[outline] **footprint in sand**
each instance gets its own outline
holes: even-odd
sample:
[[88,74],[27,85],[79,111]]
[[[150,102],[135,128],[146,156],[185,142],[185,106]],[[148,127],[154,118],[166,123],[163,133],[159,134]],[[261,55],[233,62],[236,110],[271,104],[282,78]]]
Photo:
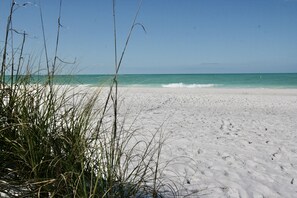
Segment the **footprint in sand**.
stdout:
[[229,122],[224,120],[221,120],[222,123],[220,127],[220,130],[227,130],[228,128],[228,126],[233,125]]
[[205,152],[203,150],[199,148],[197,151],[198,154],[203,154]]

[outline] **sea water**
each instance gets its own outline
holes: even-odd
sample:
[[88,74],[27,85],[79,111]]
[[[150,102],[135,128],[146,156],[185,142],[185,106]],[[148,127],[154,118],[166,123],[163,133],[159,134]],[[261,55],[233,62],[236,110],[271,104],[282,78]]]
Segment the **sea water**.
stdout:
[[[297,88],[297,73],[280,73],[266,74],[260,73],[262,74],[125,74],[118,76],[118,80],[119,86],[129,87],[157,87],[180,88],[208,88],[212,87],[221,88]],[[112,81],[113,75],[56,75],[53,81],[57,84],[71,84],[93,86],[109,86],[111,81]],[[45,78],[41,76],[33,76],[34,81],[39,81]]]

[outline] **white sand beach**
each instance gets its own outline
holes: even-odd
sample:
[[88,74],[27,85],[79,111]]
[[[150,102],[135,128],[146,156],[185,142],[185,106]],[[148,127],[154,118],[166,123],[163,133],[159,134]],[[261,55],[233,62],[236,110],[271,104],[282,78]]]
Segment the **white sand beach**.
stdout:
[[183,88],[120,88],[120,95],[122,100],[120,113],[127,115],[126,124],[130,123],[136,118],[134,127],[140,129],[143,133],[155,131],[161,129],[167,138],[163,148],[162,162],[170,162],[163,172],[163,177],[173,181],[181,187],[180,195],[186,194],[190,197],[266,197],[274,198],[279,197],[297,197],[297,89],[249,89]]

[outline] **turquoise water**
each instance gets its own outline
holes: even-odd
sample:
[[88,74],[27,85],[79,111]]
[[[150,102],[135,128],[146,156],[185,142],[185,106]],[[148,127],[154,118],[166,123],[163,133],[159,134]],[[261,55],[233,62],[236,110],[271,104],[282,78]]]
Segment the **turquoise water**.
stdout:
[[[281,73],[283,74],[143,74],[139,74],[119,75],[119,85],[122,86],[147,87],[186,87],[190,88],[211,87],[215,87],[222,88],[220,87],[239,88],[297,88],[297,73],[293,73],[287,74]],[[112,75],[73,75],[71,76],[61,75],[55,77],[55,83],[60,84],[76,84],[94,86],[108,86],[112,79]],[[44,77],[40,76],[35,76],[34,79],[36,80],[38,79],[40,80]]]

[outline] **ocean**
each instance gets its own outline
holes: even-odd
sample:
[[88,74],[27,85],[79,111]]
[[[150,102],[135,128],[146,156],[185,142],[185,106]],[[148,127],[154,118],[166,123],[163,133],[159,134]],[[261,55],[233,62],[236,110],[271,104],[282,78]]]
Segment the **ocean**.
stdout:
[[[128,87],[158,87],[181,88],[209,88],[213,87],[218,88],[297,88],[297,73],[280,73],[266,74],[260,73],[258,74],[131,74],[119,75],[118,78],[119,86]],[[54,81],[57,84],[71,84],[91,86],[107,86],[111,83],[112,75],[56,75]],[[34,82],[39,81],[45,78],[44,76],[33,76]]]

